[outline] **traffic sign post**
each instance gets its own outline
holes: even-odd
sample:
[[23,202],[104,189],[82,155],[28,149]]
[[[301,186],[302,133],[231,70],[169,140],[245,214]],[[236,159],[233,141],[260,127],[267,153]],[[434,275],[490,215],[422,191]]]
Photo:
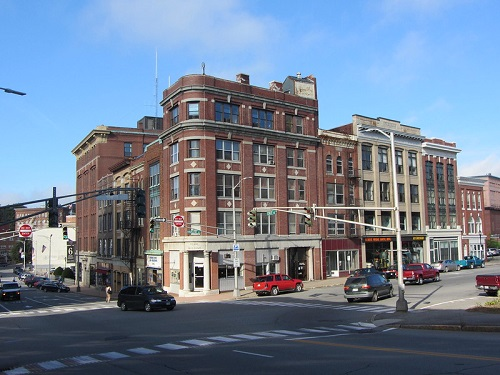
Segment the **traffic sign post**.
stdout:
[[176,215],[173,219],[173,223],[175,227],[184,227],[184,217],[180,215]]
[[32,234],[32,227],[28,224],[24,224],[20,226],[19,233],[20,236],[26,238],[31,236]]

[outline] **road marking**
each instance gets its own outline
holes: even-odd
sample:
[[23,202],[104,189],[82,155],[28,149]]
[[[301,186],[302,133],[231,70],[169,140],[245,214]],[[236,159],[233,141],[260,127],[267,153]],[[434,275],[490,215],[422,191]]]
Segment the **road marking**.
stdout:
[[470,298],[465,298],[461,299],[446,301],[442,302],[420,308],[419,310],[429,309],[430,308],[447,304],[451,304],[461,302],[478,299],[480,297],[468,297]]
[[128,349],[128,351],[138,354],[154,354],[159,352],[159,351],[142,347],[137,347],[139,348]]
[[187,346],[174,344],[168,343],[167,344],[157,345],[155,346],[162,349],[171,350],[177,350],[190,348]]
[[43,362],[39,363],[38,365],[46,370],[53,370],[62,368],[67,367],[66,365],[58,361],[54,360],[55,361],[51,361]]
[[256,356],[268,358],[275,358],[272,356],[262,354],[249,352],[236,350],[233,350],[233,352],[244,354],[246,354]]
[[190,340],[185,340],[180,342],[196,346],[206,346],[215,344],[215,342],[206,341],[206,340],[197,339],[194,339]]
[[117,352],[108,352],[106,353],[100,353],[99,355],[109,359],[117,359],[126,358],[130,357],[128,355]]

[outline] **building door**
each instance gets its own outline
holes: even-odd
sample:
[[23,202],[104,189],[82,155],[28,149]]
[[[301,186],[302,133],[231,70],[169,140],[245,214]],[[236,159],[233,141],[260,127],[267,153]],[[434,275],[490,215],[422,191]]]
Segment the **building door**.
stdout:
[[195,257],[193,259],[193,278],[192,282],[194,286],[194,290],[203,290],[204,282],[204,259]]

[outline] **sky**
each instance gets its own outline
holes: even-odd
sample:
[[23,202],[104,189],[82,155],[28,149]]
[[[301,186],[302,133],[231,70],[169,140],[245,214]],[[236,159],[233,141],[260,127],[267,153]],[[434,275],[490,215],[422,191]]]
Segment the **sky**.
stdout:
[[234,81],[238,73],[250,74],[250,84],[267,88],[272,80],[283,82],[289,75],[316,76],[317,82],[320,129],[331,129],[351,122],[353,114],[391,119],[421,129],[422,135],[455,143],[460,152],[458,156],[459,177],[490,174],[500,177],[499,121],[500,53],[500,0],[310,0],[78,0],[0,0],[0,86],[27,93],[24,97],[0,91],[0,151],[1,163],[0,206],[49,198],[55,186],[58,196],[75,194],[76,160],[71,150],[98,125],[135,127],[141,117],[161,115],[160,101],[163,90],[186,74],[202,74],[202,63],[206,74]]

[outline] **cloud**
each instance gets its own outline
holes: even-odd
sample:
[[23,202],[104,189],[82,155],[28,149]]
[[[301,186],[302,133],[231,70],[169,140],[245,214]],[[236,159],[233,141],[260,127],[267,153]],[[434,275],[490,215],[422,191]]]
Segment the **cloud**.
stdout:
[[489,173],[494,176],[500,177],[500,163],[497,161],[500,160],[500,153],[492,153],[485,158],[481,160],[474,161],[467,163],[461,163],[459,160],[458,167],[458,172],[459,176],[475,176],[489,174]]

